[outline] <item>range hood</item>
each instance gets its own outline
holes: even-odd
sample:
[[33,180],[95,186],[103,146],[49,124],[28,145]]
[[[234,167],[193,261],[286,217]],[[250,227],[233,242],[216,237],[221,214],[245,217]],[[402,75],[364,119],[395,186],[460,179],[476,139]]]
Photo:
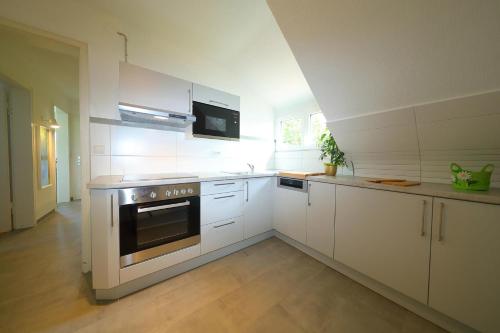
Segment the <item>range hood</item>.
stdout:
[[136,124],[141,124],[156,125],[170,127],[184,128],[190,125],[196,121],[196,117],[192,115],[170,111],[156,109],[133,105],[123,103],[119,103],[119,109],[121,121]]

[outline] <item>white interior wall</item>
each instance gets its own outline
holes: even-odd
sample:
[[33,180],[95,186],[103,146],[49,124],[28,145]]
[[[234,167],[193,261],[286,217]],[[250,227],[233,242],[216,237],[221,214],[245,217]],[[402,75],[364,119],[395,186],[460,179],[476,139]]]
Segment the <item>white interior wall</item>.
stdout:
[[56,121],[60,127],[53,132],[55,132],[56,156],[56,181],[55,181],[57,188],[57,203],[70,202],[70,138],[69,115],[60,108],[56,106],[54,110]]
[[10,174],[9,151],[8,125],[7,104],[7,97],[6,84],[0,80],[0,232],[10,231],[12,227],[11,221]]

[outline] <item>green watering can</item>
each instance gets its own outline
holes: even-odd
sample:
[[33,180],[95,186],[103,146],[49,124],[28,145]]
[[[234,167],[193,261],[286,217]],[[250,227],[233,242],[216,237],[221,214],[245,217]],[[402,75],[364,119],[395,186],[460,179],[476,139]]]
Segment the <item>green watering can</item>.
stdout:
[[452,175],[452,183],[454,188],[461,190],[482,191],[486,191],[490,189],[490,184],[491,176],[494,170],[494,165],[490,164],[485,165],[482,169],[478,172],[462,169],[459,165],[455,163],[451,163],[450,167]]

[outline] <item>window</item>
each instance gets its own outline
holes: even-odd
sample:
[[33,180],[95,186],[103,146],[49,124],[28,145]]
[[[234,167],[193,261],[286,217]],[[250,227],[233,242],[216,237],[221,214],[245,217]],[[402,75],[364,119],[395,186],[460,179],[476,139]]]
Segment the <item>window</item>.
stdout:
[[46,187],[50,185],[50,176],[49,153],[49,141],[50,131],[47,127],[40,126],[39,137],[39,183],[42,188]]
[[302,119],[298,118],[291,118],[280,121],[280,143],[286,145],[297,146],[301,146],[303,141],[302,123]]
[[318,113],[313,113],[309,115],[309,136],[311,145],[317,145],[319,139],[321,135],[324,131],[326,127],[326,120],[322,113],[320,112],[316,112]]

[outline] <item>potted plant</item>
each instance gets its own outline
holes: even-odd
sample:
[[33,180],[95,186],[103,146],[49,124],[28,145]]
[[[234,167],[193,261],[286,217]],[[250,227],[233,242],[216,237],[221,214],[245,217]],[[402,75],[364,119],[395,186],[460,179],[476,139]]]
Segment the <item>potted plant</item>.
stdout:
[[320,156],[320,160],[328,159],[330,161],[324,163],[325,167],[325,173],[331,176],[335,176],[337,171],[337,167],[347,166],[344,154],[338,147],[334,138],[327,128],[324,133],[322,133],[319,139],[319,147],[321,152]]

